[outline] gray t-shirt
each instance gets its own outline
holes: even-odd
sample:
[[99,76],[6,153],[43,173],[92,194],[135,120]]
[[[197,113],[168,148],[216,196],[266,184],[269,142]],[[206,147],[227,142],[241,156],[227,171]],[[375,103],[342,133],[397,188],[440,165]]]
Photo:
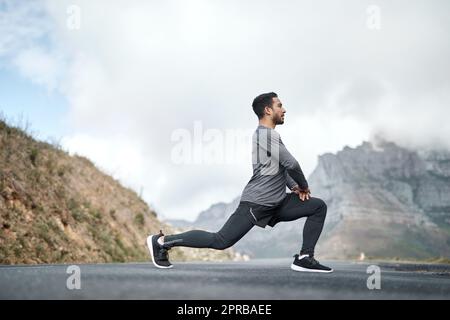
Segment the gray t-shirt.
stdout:
[[286,185],[290,189],[296,185],[303,189],[308,188],[308,184],[305,178],[298,162],[289,152],[284,145],[278,132],[271,128],[259,125],[253,135],[252,142],[252,155],[253,175],[244,189],[240,200],[270,207],[276,206],[282,202],[286,196]]

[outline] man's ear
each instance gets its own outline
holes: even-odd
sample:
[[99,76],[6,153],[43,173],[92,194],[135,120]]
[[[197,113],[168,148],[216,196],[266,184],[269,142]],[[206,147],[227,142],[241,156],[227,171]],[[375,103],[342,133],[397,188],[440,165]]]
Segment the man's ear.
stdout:
[[273,109],[269,106],[265,106],[265,109],[264,109],[267,114],[270,114],[268,110],[266,110],[266,108],[271,110]]

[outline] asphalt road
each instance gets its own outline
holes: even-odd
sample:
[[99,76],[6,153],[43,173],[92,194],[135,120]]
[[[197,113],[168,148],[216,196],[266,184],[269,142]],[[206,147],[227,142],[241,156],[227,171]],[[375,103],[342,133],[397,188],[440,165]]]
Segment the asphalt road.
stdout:
[[[247,299],[251,300],[264,299],[283,299],[287,300],[310,299],[450,299],[450,266],[397,265],[393,264],[377,264],[380,268],[380,289],[368,289],[367,282],[372,273],[367,273],[368,263],[358,263],[331,261],[325,262],[336,270],[330,274],[303,273],[290,270],[291,259],[279,259],[275,260],[254,260],[246,262],[207,263],[201,262],[174,263],[174,268],[162,270],[156,268],[150,263],[104,264],[80,264],[80,289],[68,289],[66,280],[74,274],[67,274],[68,265],[10,266],[0,266],[0,299],[176,299]],[[68,281],[73,286],[78,281]]]

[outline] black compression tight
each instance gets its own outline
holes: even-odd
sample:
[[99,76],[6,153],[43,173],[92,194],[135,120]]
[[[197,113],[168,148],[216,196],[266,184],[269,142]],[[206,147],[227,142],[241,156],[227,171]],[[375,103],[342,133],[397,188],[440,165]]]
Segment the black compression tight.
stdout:
[[[200,230],[193,230],[177,234],[165,236],[164,242],[174,241],[173,246],[181,246],[199,248],[211,248],[221,250],[230,247],[242,238],[255,225],[249,212],[249,207],[241,203],[234,213],[228,219],[221,229],[217,232],[211,232]],[[303,245],[300,254],[314,254],[314,249],[322,231],[327,211],[327,207],[324,201],[319,198],[311,197],[309,200],[301,201],[296,194],[288,194],[274,217],[273,225],[279,222],[292,221],[300,218],[307,217],[303,231]]]

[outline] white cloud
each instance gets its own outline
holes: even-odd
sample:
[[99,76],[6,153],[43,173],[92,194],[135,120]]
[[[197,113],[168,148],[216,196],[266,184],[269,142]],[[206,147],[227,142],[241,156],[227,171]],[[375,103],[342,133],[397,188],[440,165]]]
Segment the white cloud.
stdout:
[[[345,145],[354,146],[380,131],[400,144],[413,146],[448,145],[449,128],[444,122],[448,115],[450,73],[448,28],[450,23],[446,17],[450,4],[446,1],[421,2],[417,1],[378,1],[381,11],[381,30],[375,31],[366,28],[366,8],[370,3],[362,1],[335,2],[267,1],[189,1],[87,1],[47,1],[3,16],[16,27],[1,25],[0,34],[11,31],[13,36],[0,42],[0,48],[14,54],[15,60],[25,76],[46,86],[54,86],[66,95],[70,105],[70,117],[73,134],[65,140],[71,150],[83,153],[108,170],[116,171],[121,180],[137,189],[144,187],[144,196],[163,216],[193,219],[198,212],[216,201],[230,200],[240,193],[251,174],[250,150],[243,151],[242,161],[231,165],[176,165],[171,162],[172,134],[178,128],[192,129],[195,121],[202,121],[204,129],[251,129],[256,127],[256,118],[250,107],[252,99],[261,92],[276,91],[287,109],[286,125],[278,127],[285,144],[299,159],[306,174],[311,173],[320,153],[337,151]],[[81,7],[81,29],[67,29],[67,6],[73,4]],[[34,19],[38,28],[21,26],[24,19]],[[40,41],[45,33],[45,47]]]
[[144,172],[144,166],[139,146],[131,143],[126,137],[111,137],[111,139],[97,138],[91,135],[79,134],[62,138],[61,144],[70,151],[80,155],[87,156],[98,164],[106,164],[101,169],[112,175],[115,178],[125,177],[130,176],[131,178],[138,176]]
[[56,83],[61,77],[60,73],[62,69],[62,62],[42,48],[37,47],[35,48],[27,49],[20,51],[13,61],[21,74],[26,78],[28,78],[35,83],[43,86],[47,88],[51,91],[60,86]]
[[46,11],[41,2],[35,1],[23,2],[25,1],[5,0],[0,0],[0,57],[8,57],[15,54],[20,50],[27,47],[34,46],[36,40],[42,39],[50,30],[51,26],[51,22],[48,15],[46,15]]

